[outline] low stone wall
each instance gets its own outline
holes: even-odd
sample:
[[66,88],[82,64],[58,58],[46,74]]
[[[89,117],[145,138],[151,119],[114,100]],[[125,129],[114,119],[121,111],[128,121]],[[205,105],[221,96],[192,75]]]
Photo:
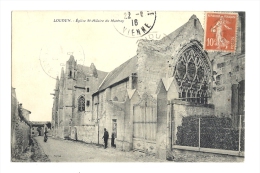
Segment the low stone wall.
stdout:
[[19,157],[20,154],[29,146],[30,142],[30,126],[23,121],[18,121],[17,123],[16,121],[14,132],[15,130],[15,136],[13,142],[12,140],[13,146],[13,151],[12,153],[14,157]]
[[74,140],[85,141],[83,142],[90,143],[95,143],[97,139],[96,140],[97,136],[95,132],[95,125],[85,125],[83,126],[77,126],[71,127],[71,131],[70,138]]

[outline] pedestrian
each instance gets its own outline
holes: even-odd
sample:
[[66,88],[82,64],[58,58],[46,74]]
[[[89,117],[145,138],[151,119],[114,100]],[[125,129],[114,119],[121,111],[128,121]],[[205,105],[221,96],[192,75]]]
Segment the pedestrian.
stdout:
[[107,130],[106,129],[105,127],[104,129],[104,134],[102,138],[103,140],[104,138],[104,143],[105,143],[104,147],[106,150],[107,146],[107,142],[109,137],[109,134]]
[[115,147],[114,141],[115,137],[115,133],[113,132],[112,131],[111,140],[111,146],[114,147]]
[[47,142],[48,137],[47,136],[48,131],[47,126],[48,125],[44,124],[44,142]]

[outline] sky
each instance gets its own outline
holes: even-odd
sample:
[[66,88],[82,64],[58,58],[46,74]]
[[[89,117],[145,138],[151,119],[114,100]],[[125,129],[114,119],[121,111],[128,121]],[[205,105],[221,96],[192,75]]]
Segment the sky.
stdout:
[[[60,75],[61,67],[65,65],[71,54],[75,57],[79,64],[89,66],[93,62],[97,69],[102,71],[109,72],[132,57],[136,55],[137,43],[138,39],[149,39],[151,33],[157,33],[159,38],[169,34],[188,21],[193,14],[197,16],[203,27],[204,23],[204,12],[163,12],[157,11],[154,25],[150,32],[142,37],[131,38],[119,32],[123,25],[130,27],[128,21],[124,19],[124,11],[117,12],[101,11],[40,11],[13,11],[12,16],[12,87],[16,88],[16,95],[19,102],[23,104],[23,108],[31,111],[30,118],[31,121],[50,121],[53,102],[53,96],[49,94],[54,92],[56,77]],[[89,20],[104,20],[104,22],[53,22],[59,19],[69,19],[74,21]],[[111,22],[112,19],[124,20],[124,23]],[[105,22],[107,18],[110,22]]]

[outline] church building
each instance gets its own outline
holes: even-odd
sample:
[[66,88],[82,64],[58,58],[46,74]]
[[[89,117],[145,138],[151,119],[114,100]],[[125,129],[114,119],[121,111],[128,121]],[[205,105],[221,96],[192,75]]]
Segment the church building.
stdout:
[[69,59],[66,63],[66,67],[65,72],[63,68],[61,70],[60,80],[57,76],[55,91],[53,99],[52,118],[52,127],[56,136],[62,138],[70,138],[72,131],[75,136],[76,135],[75,126],[94,126],[92,120],[92,94],[96,91],[103,80],[108,73],[101,71],[97,70],[93,62],[89,67],[78,64],[75,60],[72,54]]

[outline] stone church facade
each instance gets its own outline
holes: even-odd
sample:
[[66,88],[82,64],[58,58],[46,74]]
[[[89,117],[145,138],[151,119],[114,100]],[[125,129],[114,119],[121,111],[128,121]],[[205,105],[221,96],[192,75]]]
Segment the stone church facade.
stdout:
[[[81,74],[72,56],[67,64],[65,73],[62,68],[61,78],[57,80],[54,97],[53,110],[53,127],[58,137],[80,140],[90,143],[102,144],[103,129],[106,128],[110,134],[114,133],[116,140],[116,148],[124,151],[137,150],[153,154],[160,158],[167,158],[176,143],[177,128],[181,123],[183,117],[191,115],[229,117],[233,120],[234,127],[238,126],[238,115],[244,115],[245,56],[245,55],[244,13],[239,13],[236,53],[214,52],[203,51],[204,31],[200,22],[194,14],[186,23],[170,34],[160,40],[140,40],[138,44],[137,55],[127,61],[107,74],[96,70],[92,64],[88,73]],[[80,111],[80,103],[84,103],[84,112]],[[76,80],[69,76],[76,73]],[[84,80],[89,77],[89,84]],[[86,92],[89,85],[91,92]]]
[[52,127],[54,131],[55,136],[62,138],[71,138],[72,132],[73,132],[75,137],[77,132],[75,131],[77,126],[93,126],[92,117],[92,95],[98,88],[98,87],[103,80],[107,73],[97,70],[94,64],[89,67],[83,66],[79,64],[75,61],[74,56],[71,55],[69,59],[66,63],[66,67],[65,72],[63,68],[61,70],[60,80],[57,76],[56,82],[55,93],[53,93],[54,97],[52,112]]

